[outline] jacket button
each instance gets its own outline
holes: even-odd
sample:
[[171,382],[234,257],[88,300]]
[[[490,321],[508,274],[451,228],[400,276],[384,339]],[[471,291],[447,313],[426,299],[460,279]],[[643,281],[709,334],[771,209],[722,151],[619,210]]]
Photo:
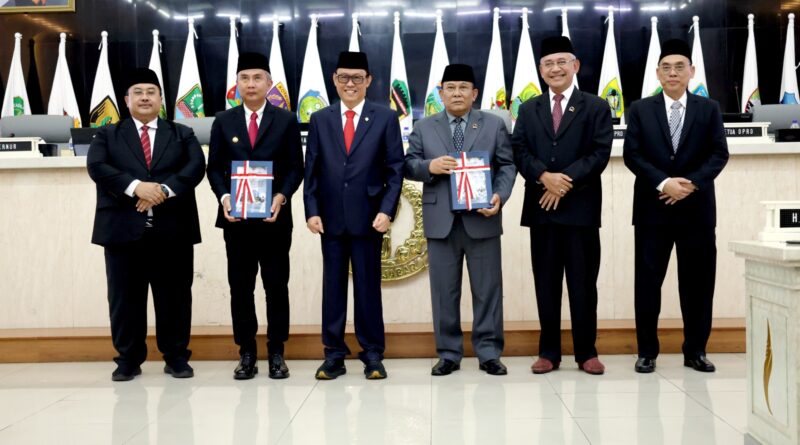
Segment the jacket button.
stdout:
[[555,157],[551,157],[550,160],[552,162],[554,162],[556,158]]
[[344,184],[345,189],[346,188],[348,187],[348,183],[346,181]]
[[552,144],[552,146],[557,146],[558,144],[558,142],[557,141],[553,141]]
[[674,154],[673,156],[672,154],[670,157],[670,160],[674,160],[675,158]]

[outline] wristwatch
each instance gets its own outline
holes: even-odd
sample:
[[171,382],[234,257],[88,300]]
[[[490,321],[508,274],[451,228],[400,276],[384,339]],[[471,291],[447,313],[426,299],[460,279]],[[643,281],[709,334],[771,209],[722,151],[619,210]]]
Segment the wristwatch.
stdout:
[[164,184],[160,184],[161,191],[162,191],[167,198],[170,196],[169,190]]

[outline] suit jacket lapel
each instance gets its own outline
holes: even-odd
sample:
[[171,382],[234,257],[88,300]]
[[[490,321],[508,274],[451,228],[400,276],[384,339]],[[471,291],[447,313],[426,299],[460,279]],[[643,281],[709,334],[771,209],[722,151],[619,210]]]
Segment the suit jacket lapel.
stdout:
[[667,145],[672,152],[672,145],[669,128],[668,118],[666,112],[665,106],[665,102],[663,97],[663,93],[657,95],[654,103],[657,120],[661,129],[662,134]]
[[374,120],[374,108],[369,101],[365,101],[362,111],[350,149],[350,155],[358,148],[359,144],[369,130],[374,125],[370,123]]
[[328,108],[330,113],[331,135],[333,135],[333,139],[339,148],[339,149],[343,155],[348,156],[344,142],[344,132],[341,109],[341,102],[337,102]]
[[234,127],[235,130],[234,137],[238,138],[240,142],[244,147],[236,143],[234,147],[248,148],[248,153],[252,151],[252,147],[250,143],[249,137],[248,124],[245,113],[245,105],[242,104],[237,108]]
[[132,119],[127,119],[120,123],[120,131],[126,144],[134,156],[141,164],[143,168],[147,169],[147,165],[144,156],[143,148],[141,144],[141,139],[137,131],[135,123]]
[[[256,139],[256,148],[259,144],[259,143],[265,134],[274,117],[275,110],[267,100],[265,107],[263,112]],[[248,134],[248,141],[249,139],[249,132]]]
[[169,124],[165,121],[161,119],[158,119],[155,141],[153,157],[151,164],[151,168],[152,170],[164,155],[165,151],[166,151],[172,136],[172,133],[169,128]]
[[582,92],[574,88],[572,95],[563,110],[563,117],[556,135],[556,138],[563,134],[572,122],[578,112],[582,107],[584,100]]
[[695,119],[697,108],[698,107],[696,98],[693,94],[687,93],[687,104],[683,124],[681,129],[681,133],[678,146],[678,151],[680,151],[680,147],[683,145],[689,131]]
[[532,100],[536,101],[536,112],[550,138],[555,139],[553,128],[552,114],[550,107],[549,91],[545,91],[544,93]]
[[446,112],[442,111],[436,117],[437,124],[435,128],[437,133],[441,138],[445,148],[446,153],[450,153],[456,151],[448,118]]
[[471,110],[467,124],[465,134],[465,139],[463,149],[466,152],[471,150],[478,135],[482,131],[483,123],[482,124],[483,117],[480,111],[476,110]]

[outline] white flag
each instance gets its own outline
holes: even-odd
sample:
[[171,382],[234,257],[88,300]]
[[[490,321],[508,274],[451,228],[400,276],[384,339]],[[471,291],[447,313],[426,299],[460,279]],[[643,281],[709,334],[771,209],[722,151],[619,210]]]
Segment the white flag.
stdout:
[[613,117],[620,118],[620,123],[624,125],[624,103],[615,42],[613,8],[609,6],[608,13],[608,28],[600,77],[598,92],[598,96],[607,101],[609,105]]
[[317,42],[317,23],[318,19],[316,15],[311,15],[311,25],[302,68],[302,72],[299,93],[299,98],[297,112],[299,122],[304,123],[309,122],[311,114],[328,106],[330,102],[327,95]]
[[651,96],[661,93],[662,88],[657,75],[657,68],[661,50],[657,27],[658,19],[654,15],[651,19],[651,36],[648,53],[646,61],[642,89],[641,98],[645,98]]
[[8,78],[8,82],[4,97],[1,116],[4,117],[9,116],[30,115],[31,111],[25,84],[21,61],[21,44],[22,34],[14,33],[15,43],[10,70]]
[[201,117],[205,117],[203,96],[199,72],[195,50],[195,42],[196,34],[194,24],[194,18],[188,18],[188,33],[180,77],[177,98],[175,104],[175,120],[180,119]]
[[748,37],[746,49],[744,70],[742,88],[741,111],[744,113],[751,113],[753,106],[761,105],[760,94],[758,84],[757,62],[754,32],[754,14],[748,14]]
[[510,105],[512,122],[515,122],[518,116],[519,108],[524,102],[541,94],[541,88],[533,50],[529,32],[528,18],[528,8],[522,8],[522,27],[518,54],[513,81],[511,107]]
[[506,96],[504,72],[499,29],[500,8],[495,7],[494,10],[492,38],[487,65],[487,72],[482,95],[481,109],[506,109]]
[[800,94],[798,94],[798,89],[795,60],[795,45],[794,40],[795,36],[794,29],[794,14],[790,12],[787,31],[782,74],[780,97],[780,104],[797,104],[800,99]]
[[[566,37],[571,39],[568,26],[568,8],[562,8],[562,36]],[[577,74],[574,75],[573,83],[577,89],[578,87],[578,81]]]
[[161,44],[159,40],[159,30],[152,30],[153,40],[153,46],[149,63],[149,69],[155,72],[158,79],[161,92],[162,105],[158,116],[163,119],[167,119],[167,115],[164,85],[160,56],[161,50]]
[[236,40],[237,35],[236,22],[236,17],[230,17],[230,35],[227,68],[226,101],[226,110],[242,104],[242,99],[237,87],[237,69],[239,54],[238,48]]
[[358,16],[355,12],[352,16],[352,28],[350,40],[349,47],[348,51],[353,52],[359,52],[360,50],[358,38],[360,31],[358,23]]
[[695,74],[689,83],[689,91],[697,95],[705,97],[709,97],[709,93],[705,70],[703,55],[700,37],[699,20],[699,16],[693,16],[693,23],[692,27],[694,31],[694,36],[692,50],[692,62],[695,68]]
[[108,62],[108,32],[102,31],[101,35],[102,37],[100,51],[101,51],[91,96],[90,107],[90,119],[89,123],[92,128],[113,124],[119,121],[119,108],[114,89]]
[[73,120],[73,127],[80,128],[82,125],[79,108],[74,90],[73,85],[66,58],[66,33],[60,33],[59,55],[48,106],[48,114],[70,116]]
[[436,114],[444,110],[444,106],[439,93],[441,89],[441,80],[446,66],[450,64],[443,34],[442,21],[442,10],[436,10],[436,31],[428,81],[427,85],[424,112],[425,117]]
[[269,61],[273,86],[267,94],[268,101],[274,106],[288,110],[291,109],[288,91],[288,85],[283,62],[279,38],[279,32],[280,24],[276,15],[273,20],[273,36]]
[[396,111],[400,123],[401,131],[404,142],[412,131],[413,121],[411,98],[409,89],[402,45],[400,37],[400,12],[394,12],[394,33],[390,74],[391,80],[389,96],[391,108]]

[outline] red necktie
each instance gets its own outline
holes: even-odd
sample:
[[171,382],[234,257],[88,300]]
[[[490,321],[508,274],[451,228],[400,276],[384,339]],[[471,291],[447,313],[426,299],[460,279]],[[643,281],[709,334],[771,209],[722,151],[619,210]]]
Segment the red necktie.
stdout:
[[254,149],[258,131],[257,113],[253,112],[250,116],[250,121],[248,131],[251,144],[251,149]]
[[352,110],[348,110],[345,112],[346,118],[346,122],[344,128],[344,140],[347,154],[349,154],[352,142],[353,141],[355,132],[354,117],[356,113]]
[[564,94],[556,94],[554,97],[555,102],[552,113],[553,125],[554,133],[557,133],[563,116],[563,111],[561,106],[561,102],[564,98]]
[[143,125],[141,129],[141,142],[143,149],[144,156],[148,170],[150,167],[152,158],[151,143],[149,135],[149,126]]

